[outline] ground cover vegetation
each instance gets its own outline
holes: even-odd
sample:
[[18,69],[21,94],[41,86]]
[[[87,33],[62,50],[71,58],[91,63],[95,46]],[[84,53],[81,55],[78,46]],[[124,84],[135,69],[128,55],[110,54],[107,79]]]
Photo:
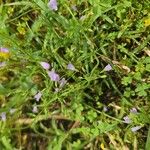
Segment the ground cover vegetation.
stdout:
[[0,0],[0,150],[83,150],[141,150],[150,150],[150,130],[148,133],[150,121],[150,0],[49,0]]

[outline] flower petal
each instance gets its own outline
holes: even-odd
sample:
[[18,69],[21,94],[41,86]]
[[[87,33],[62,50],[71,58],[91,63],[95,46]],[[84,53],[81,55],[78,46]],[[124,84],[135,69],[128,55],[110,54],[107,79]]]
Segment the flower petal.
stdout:
[[130,108],[130,112],[136,114],[138,113],[136,108],[132,108],[131,110]]
[[130,124],[132,122],[130,118],[127,116],[126,116],[122,119],[124,119],[124,123]]
[[131,130],[133,132],[135,132],[142,128],[142,126],[134,126],[136,127],[132,127]]
[[47,72],[49,77],[50,77],[51,81],[59,81],[60,79],[59,75],[53,70]]
[[43,68],[47,70],[50,69],[50,64],[46,62],[40,62],[40,64]]
[[1,47],[0,50],[0,57],[5,58],[3,59],[8,59],[10,56],[9,50],[6,48]]
[[36,101],[39,101],[42,95],[41,91],[40,93],[39,91],[34,97]]
[[109,63],[106,67],[105,65],[104,71],[109,71],[113,69],[111,65]]
[[75,71],[76,70],[73,64],[69,63],[67,66],[67,69],[70,70]]
[[48,7],[52,10],[57,11],[58,10],[58,6],[56,5],[58,5],[56,0],[50,0],[48,4]]
[[0,52],[7,53],[9,53],[9,50],[6,48],[1,47],[0,50]]
[[6,114],[7,113],[3,112],[0,114],[1,118],[2,121],[6,121]]
[[38,110],[37,105],[34,105],[32,111],[34,113],[38,113]]

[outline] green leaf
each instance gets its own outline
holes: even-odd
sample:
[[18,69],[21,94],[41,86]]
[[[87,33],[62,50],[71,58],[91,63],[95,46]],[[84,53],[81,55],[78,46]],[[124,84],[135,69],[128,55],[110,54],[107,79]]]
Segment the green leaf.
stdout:
[[149,150],[150,148],[150,127],[149,127],[147,139],[146,144],[145,150]]
[[134,75],[134,78],[137,80],[141,80],[141,73],[140,72],[136,72]]
[[147,96],[147,92],[144,90],[147,90],[149,87],[149,85],[145,83],[141,84],[138,84],[136,90],[135,88],[135,92],[137,92],[139,96]]
[[6,149],[7,150],[12,150],[14,148],[12,148],[10,143],[10,139],[9,139],[4,136],[1,138],[1,140]]
[[0,85],[0,95],[2,95],[8,93],[8,89],[4,88],[4,87],[1,83]]
[[123,78],[121,84],[122,82],[122,84],[127,86],[128,84],[132,83],[132,77],[128,76],[129,77],[125,77]]
[[100,122],[98,126],[98,127],[100,131],[100,133],[103,133],[108,132],[114,129],[115,127],[116,129],[116,124],[111,124],[103,122]]
[[142,73],[144,72],[145,68],[144,64],[140,62],[136,65],[136,69],[137,73],[138,71]]
[[146,64],[150,63],[150,57],[144,57],[143,63],[147,63]]
[[146,71],[150,72],[150,64],[146,64]]

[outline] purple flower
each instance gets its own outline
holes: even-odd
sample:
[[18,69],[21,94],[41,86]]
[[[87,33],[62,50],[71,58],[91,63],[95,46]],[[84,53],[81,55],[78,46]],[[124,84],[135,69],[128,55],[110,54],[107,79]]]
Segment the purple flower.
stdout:
[[44,69],[48,70],[50,68],[50,64],[46,62],[40,62],[40,64]]
[[0,114],[1,118],[2,121],[6,121],[6,114],[7,113],[3,112]]
[[0,67],[2,67],[6,66],[6,63],[4,62],[0,62]]
[[6,48],[1,47],[0,50],[0,52],[7,53],[9,53],[9,50]]
[[75,71],[76,70],[73,64],[69,63],[67,66],[67,69],[70,70]]
[[130,118],[127,116],[126,116],[122,119],[124,119],[124,123],[130,124],[132,122]]
[[68,81],[64,79],[66,78],[63,78],[59,81],[60,85],[59,85],[61,89],[67,82]]
[[57,11],[58,10],[58,6],[56,5],[58,5],[56,0],[50,0],[48,4],[48,7],[52,10]]
[[34,105],[32,111],[34,113],[38,113],[38,110],[37,105]]
[[132,108],[131,110],[130,108],[130,112],[136,114],[138,113],[136,108]]
[[60,79],[59,75],[53,70],[47,72],[49,77],[50,77],[51,81],[59,81]]
[[132,132],[136,132],[138,130],[142,128],[142,126],[134,126],[136,127],[132,127],[131,130]]
[[105,65],[104,71],[109,71],[113,69],[111,65],[109,63],[106,67]]
[[34,97],[36,101],[39,101],[42,95],[41,91],[40,93],[39,91]]

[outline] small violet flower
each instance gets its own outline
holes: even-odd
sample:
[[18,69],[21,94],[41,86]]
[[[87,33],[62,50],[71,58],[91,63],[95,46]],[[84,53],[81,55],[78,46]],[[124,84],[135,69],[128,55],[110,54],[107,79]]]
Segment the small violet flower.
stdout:
[[46,62],[40,62],[40,64],[43,68],[47,70],[50,69],[50,64]]
[[3,112],[0,114],[1,118],[2,121],[6,121],[6,114],[7,113]]
[[32,111],[34,113],[38,113],[38,110],[37,105],[34,105]]
[[38,92],[34,97],[37,102],[41,99],[42,93],[40,92]]
[[109,63],[106,67],[105,65],[104,71],[109,71],[113,69],[111,65]]
[[135,132],[142,128],[142,126],[134,126],[136,127],[132,127],[131,130],[133,132]]
[[59,81],[60,79],[59,75],[53,70],[47,72],[49,77],[50,77],[51,81]]
[[136,108],[132,108],[131,110],[130,108],[130,112],[134,114],[137,114],[138,113]]
[[10,56],[9,50],[6,48],[0,47],[0,57],[5,58],[3,59],[8,59]]
[[9,53],[9,50],[6,48],[1,47],[0,50],[0,52],[7,53]]
[[70,70],[75,71],[76,70],[73,64],[69,63],[67,66],[67,69]]
[[130,118],[127,116],[126,116],[122,119],[124,119],[124,123],[130,124],[132,122]]
[[68,81],[64,79],[66,78],[63,78],[59,81],[60,85],[59,85],[61,89],[67,82]]
[[57,11],[58,9],[58,5],[57,7],[58,3],[57,5],[57,0],[50,0],[48,4],[48,7],[52,10]]

